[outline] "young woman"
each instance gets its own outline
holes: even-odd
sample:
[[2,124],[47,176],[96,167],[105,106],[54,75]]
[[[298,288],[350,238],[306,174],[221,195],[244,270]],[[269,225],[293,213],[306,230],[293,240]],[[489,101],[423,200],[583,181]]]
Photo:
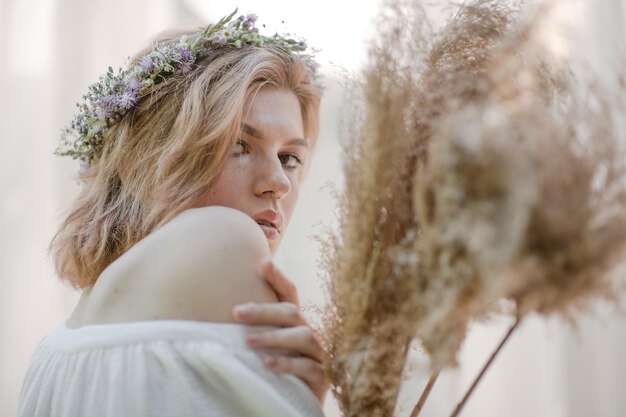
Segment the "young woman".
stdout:
[[255,16],[230,16],[200,31],[165,35],[156,44],[137,55],[125,71],[108,73],[89,89],[58,153],[79,158],[83,164],[81,193],[51,244],[59,276],[83,292],[73,314],[40,342],[33,356],[22,387],[18,416],[253,416],[319,416],[328,384],[322,372],[323,348],[299,312],[296,289],[270,262],[286,231],[317,139],[320,91],[315,82],[314,63],[303,42],[277,35],[264,38],[254,26]]

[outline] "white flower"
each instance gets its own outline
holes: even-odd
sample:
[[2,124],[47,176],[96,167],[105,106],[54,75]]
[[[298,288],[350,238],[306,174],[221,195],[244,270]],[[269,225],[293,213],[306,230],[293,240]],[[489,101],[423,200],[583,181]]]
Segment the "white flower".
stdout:
[[224,30],[220,30],[220,31],[216,33],[212,36],[210,40],[213,44],[218,45],[222,45],[226,43],[227,39],[226,33]]

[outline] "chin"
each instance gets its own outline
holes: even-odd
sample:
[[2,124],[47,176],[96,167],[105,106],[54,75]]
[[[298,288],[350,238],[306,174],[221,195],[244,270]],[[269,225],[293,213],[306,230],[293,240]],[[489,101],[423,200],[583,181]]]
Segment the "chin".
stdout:
[[273,257],[278,248],[279,245],[274,242],[268,241],[269,248],[270,254]]
[[273,257],[278,250],[280,246],[281,242],[281,237],[278,237],[277,239],[270,241],[268,240],[269,249],[270,251],[270,255]]

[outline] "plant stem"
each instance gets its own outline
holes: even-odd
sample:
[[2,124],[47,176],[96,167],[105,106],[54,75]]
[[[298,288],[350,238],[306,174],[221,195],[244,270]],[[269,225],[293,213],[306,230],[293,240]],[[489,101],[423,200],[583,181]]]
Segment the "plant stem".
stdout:
[[439,371],[435,371],[437,372],[432,373],[419,399],[417,403],[414,407],[410,416],[411,417],[417,417],[421,411],[421,410],[433,387],[439,375]]
[[449,417],[457,417],[470,396],[485,373],[503,346],[520,323],[521,319],[517,318],[515,322],[506,334],[496,349],[492,354],[479,373],[475,379],[463,398],[458,404],[455,409]]

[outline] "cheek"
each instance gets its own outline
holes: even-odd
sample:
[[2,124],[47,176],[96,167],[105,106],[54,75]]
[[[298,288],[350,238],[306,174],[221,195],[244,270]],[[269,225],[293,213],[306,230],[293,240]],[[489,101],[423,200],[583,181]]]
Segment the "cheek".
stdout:
[[229,206],[233,203],[239,200],[238,196],[243,192],[245,183],[245,170],[243,170],[241,164],[235,163],[228,163],[209,190],[204,194],[205,205],[222,205]]

